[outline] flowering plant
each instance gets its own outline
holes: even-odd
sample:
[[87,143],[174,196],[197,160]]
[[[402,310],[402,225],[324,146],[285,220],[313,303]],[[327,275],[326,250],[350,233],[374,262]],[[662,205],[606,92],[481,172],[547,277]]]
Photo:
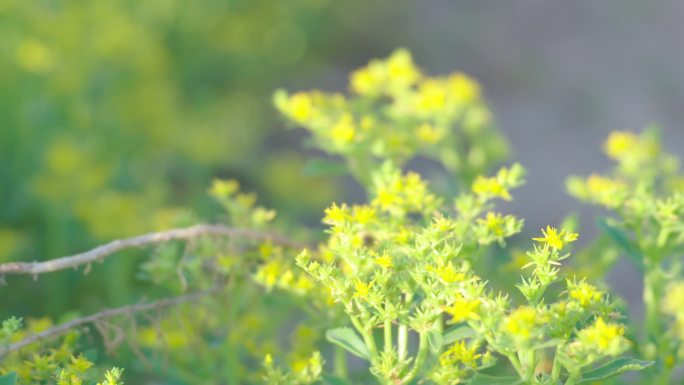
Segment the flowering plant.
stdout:
[[[495,127],[477,82],[460,73],[444,77],[429,77],[415,66],[408,51],[400,50],[384,60],[375,60],[351,75],[351,95],[277,91],[273,102],[288,120],[311,131],[313,144],[335,158],[317,165],[320,169],[343,168],[354,176],[367,195],[362,203],[332,203],[323,214],[324,232],[281,226],[274,211],[257,205],[255,195],[242,192],[236,180],[216,180],[208,191],[224,212],[221,225],[199,225],[117,241],[84,253],[47,262],[0,264],[0,273],[36,275],[94,263],[124,248],[157,245],[152,257],[140,269],[141,276],[161,291],[175,293],[176,297],[109,310],[53,326],[49,322],[6,320],[0,330],[1,384],[28,383],[79,384],[93,382],[100,374],[93,355],[79,354],[84,338],[71,328],[94,322],[108,350],[114,351],[124,338],[135,355],[154,368],[162,361],[155,354],[162,351],[173,367],[173,375],[186,383],[301,385],[316,384],[563,385],[624,383],[629,378],[643,379],[642,383],[669,384],[677,378],[677,368],[684,359],[684,280],[681,276],[684,202],[675,158],[662,152],[654,130],[639,135],[620,131],[610,136],[604,150],[618,165],[608,176],[571,177],[567,189],[583,201],[604,206],[615,215],[599,219],[602,235],[579,251],[575,226],[547,226],[525,244],[527,252],[516,253],[524,221],[501,207],[525,181],[525,169],[516,163],[491,171],[506,156],[506,143]],[[646,315],[642,334],[627,315],[623,301],[609,292],[601,276],[618,255],[625,255],[643,272]],[[442,165],[457,183],[441,185],[409,167],[415,157],[427,158]],[[486,265],[512,259],[518,284]],[[104,371],[105,385],[121,384],[122,370]],[[198,216],[191,214],[179,219],[179,226],[198,222]],[[112,334],[125,326],[111,324],[113,317],[124,319],[127,331]],[[159,311],[156,317],[140,317],[139,312]],[[160,313],[162,308],[176,306],[175,312]],[[289,344],[281,336],[290,333]]]

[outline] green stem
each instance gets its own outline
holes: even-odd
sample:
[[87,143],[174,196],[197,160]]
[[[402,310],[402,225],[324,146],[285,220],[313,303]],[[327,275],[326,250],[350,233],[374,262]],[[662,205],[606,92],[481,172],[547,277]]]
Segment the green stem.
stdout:
[[[643,297],[646,315],[645,316],[645,323],[647,335],[647,340],[653,341],[658,345],[658,341],[660,341],[662,332],[658,308],[658,304],[660,296],[659,285],[660,287],[659,276],[657,266],[648,266],[644,279],[644,290]],[[659,355],[659,351],[649,352],[648,351],[649,359],[654,359]],[[656,347],[658,351],[659,346]]]
[[402,380],[399,384],[407,384],[418,374],[422,367],[428,354],[429,348],[428,336],[427,332],[423,331],[419,333],[419,343],[418,352],[414,361],[412,368]]
[[392,320],[388,319],[386,319],[384,323],[384,348],[385,352],[390,352],[393,348],[392,338],[393,338],[392,324]]
[[399,361],[403,361],[406,358],[408,341],[408,325],[399,325],[398,330],[397,344],[398,350],[398,357]]
[[347,378],[347,366],[346,353],[344,349],[338,346],[335,346],[334,351],[334,371],[335,375],[341,378]]
[[507,353],[506,356],[509,360],[519,376],[522,380],[525,377],[521,367],[520,361],[518,359],[513,353]]
[[524,358],[525,368],[525,380],[530,382],[534,376],[536,366],[535,355],[535,350],[530,350],[528,351],[522,352]]
[[579,373],[571,373],[569,377],[566,381],[564,385],[575,385],[576,381],[578,380],[580,376]]
[[378,352],[375,340],[373,333],[372,328],[366,328],[363,333],[363,338],[368,348],[371,355],[371,361],[378,357]]
[[555,352],[554,358],[551,375],[551,379],[553,384],[557,384],[559,382],[561,371],[561,364],[559,356],[560,354],[560,346],[557,346]]

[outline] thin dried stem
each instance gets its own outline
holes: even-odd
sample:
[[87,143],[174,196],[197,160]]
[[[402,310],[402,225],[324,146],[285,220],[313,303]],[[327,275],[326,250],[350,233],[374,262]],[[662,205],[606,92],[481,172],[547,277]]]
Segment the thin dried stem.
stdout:
[[181,296],[171,297],[151,302],[125,306],[117,308],[104,310],[86,317],[78,318],[60,325],[50,328],[42,332],[31,335],[22,340],[6,346],[0,346],[0,357],[4,356],[11,352],[19,350],[33,343],[62,335],[75,328],[91,323],[102,326],[102,321],[118,316],[125,315],[132,316],[133,314],[158,309],[174,306],[184,303],[194,301],[217,291],[219,287],[209,290]]
[[278,234],[248,229],[234,228],[222,225],[210,224],[200,224],[190,227],[151,233],[130,238],[113,241],[82,253],[40,262],[13,262],[0,264],[0,276],[11,274],[18,274],[37,275],[90,264],[94,262],[100,262],[110,255],[127,248],[133,248],[162,243],[174,240],[187,240],[209,235],[217,236],[240,237],[253,240],[269,241],[290,247],[302,247],[302,245],[292,241]]

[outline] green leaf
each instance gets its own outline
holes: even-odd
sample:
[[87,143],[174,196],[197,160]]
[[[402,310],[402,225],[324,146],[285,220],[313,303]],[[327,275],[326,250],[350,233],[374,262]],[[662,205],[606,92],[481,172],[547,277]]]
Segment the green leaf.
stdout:
[[626,253],[626,255],[634,265],[642,271],[644,270],[643,262],[643,258],[637,246],[630,240],[628,235],[608,218],[604,217],[599,217],[597,220],[597,226],[603,231]]
[[444,346],[444,342],[442,332],[437,330],[433,330],[428,333],[428,340],[430,347],[431,352],[434,354],[438,354],[441,350],[442,346]]
[[305,176],[327,176],[346,175],[348,171],[347,167],[341,163],[328,160],[320,159],[313,159],[304,164],[301,173]]
[[582,379],[576,384],[588,383],[607,379],[621,374],[628,371],[640,371],[652,365],[653,361],[646,361],[625,357],[620,357],[604,365],[584,373]]
[[0,385],[15,385],[17,381],[17,376],[16,372],[11,372],[1,376],[0,377]]
[[464,324],[455,325],[444,332],[442,340],[442,344],[445,345],[451,344],[462,339],[474,337],[476,334],[474,330],[468,326]]
[[468,383],[470,385],[521,385],[525,382],[519,378],[515,377],[502,377],[492,376],[484,374],[479,373],[474,375]]
[[370,361],[370,352],[362,339],[350,328],[346,327],[338,328],[326,330],[326,339],[330,342],[342,347],[343,348],[356,356]]
[[339,377],[327,374],[323,374],[321,380],[322,384],[327,385],[352,385],[351,383],[344,379],[340,378]]

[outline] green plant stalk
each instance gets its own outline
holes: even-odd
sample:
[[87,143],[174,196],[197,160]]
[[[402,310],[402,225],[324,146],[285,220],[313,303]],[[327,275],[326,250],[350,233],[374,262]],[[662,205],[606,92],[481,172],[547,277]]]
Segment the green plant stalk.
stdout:
[[333,355],[334,353],[334,371],[335,375],[341,378],[347,378],[347,364],[346,353],[344,349],[335,345]]
[[371,362],[378,357],[378,352],[377,348],[373,334],[373,330],[371,326],[367,326],[362,324],[355,316],[349,315],[353,325],[362,336],[364,342],[368,348],[371,356]]
[[670,383],[671,369],[667,368],[665,361],[667,357],[670,353],[667,349],[663,327],[660,319],[659,306],[659,302],[664,290],[662,277],[659,266],[656,262],[650,261],[645,264],[644,287],[643,299],[645,308],[646,347],[644,354],[647,359],[659,361],[662,366],[654,366],[653,372],[653,376],[650,380],[652,384],[659,384],[666,385]]
[[398,357],[400,361],[404,360],[406,358],[408,341],[408,326],[403,324],[398,326],[397,339]]
[[646,265],[646,272],[644,278],[644,290],[643,295],[644,305],[646,309],[645,322],[647,336],[657,341],[662,334],[661,325],[659,318],[658,306],[660,287],[658,269],[657,265],[651,263]]
[[561,371],[561,364],[559,356],[560,354],[560,346],[557,346],[555,351],[553,364],[551,374],[551,379],[553,384],[555,384],[559,382]]
[[384,348],[385,352],[390,352],[393,348],[392,338],[393,338],[392,324],[392,320],[390,319],[386,319],[384,323]]
[[534,370],[536,366],[535,357],[535,350],[525,350],[527,351],[522,351],[518,353],[520,364],[523,374],[523,379],[528,382],[533,378],[534,374]]
[[570,375],[564,384],[565,385],[575,385],[576,381],[579,379],[580,375],[579,373],[571,373]]
[[506,356],[509,360],[516,371],[516,372],[521,379],[524,379],[524,374],[521,368],[521,366],[520,362],[516,356],[512,353],[507,353]]
[[426,359],[429,349],[428,333],[422,330],[419,334],[419,345],[417,354],[412,367],[408,373],[401,380],[397,385],[405,384],[409,383],[420,371]]

